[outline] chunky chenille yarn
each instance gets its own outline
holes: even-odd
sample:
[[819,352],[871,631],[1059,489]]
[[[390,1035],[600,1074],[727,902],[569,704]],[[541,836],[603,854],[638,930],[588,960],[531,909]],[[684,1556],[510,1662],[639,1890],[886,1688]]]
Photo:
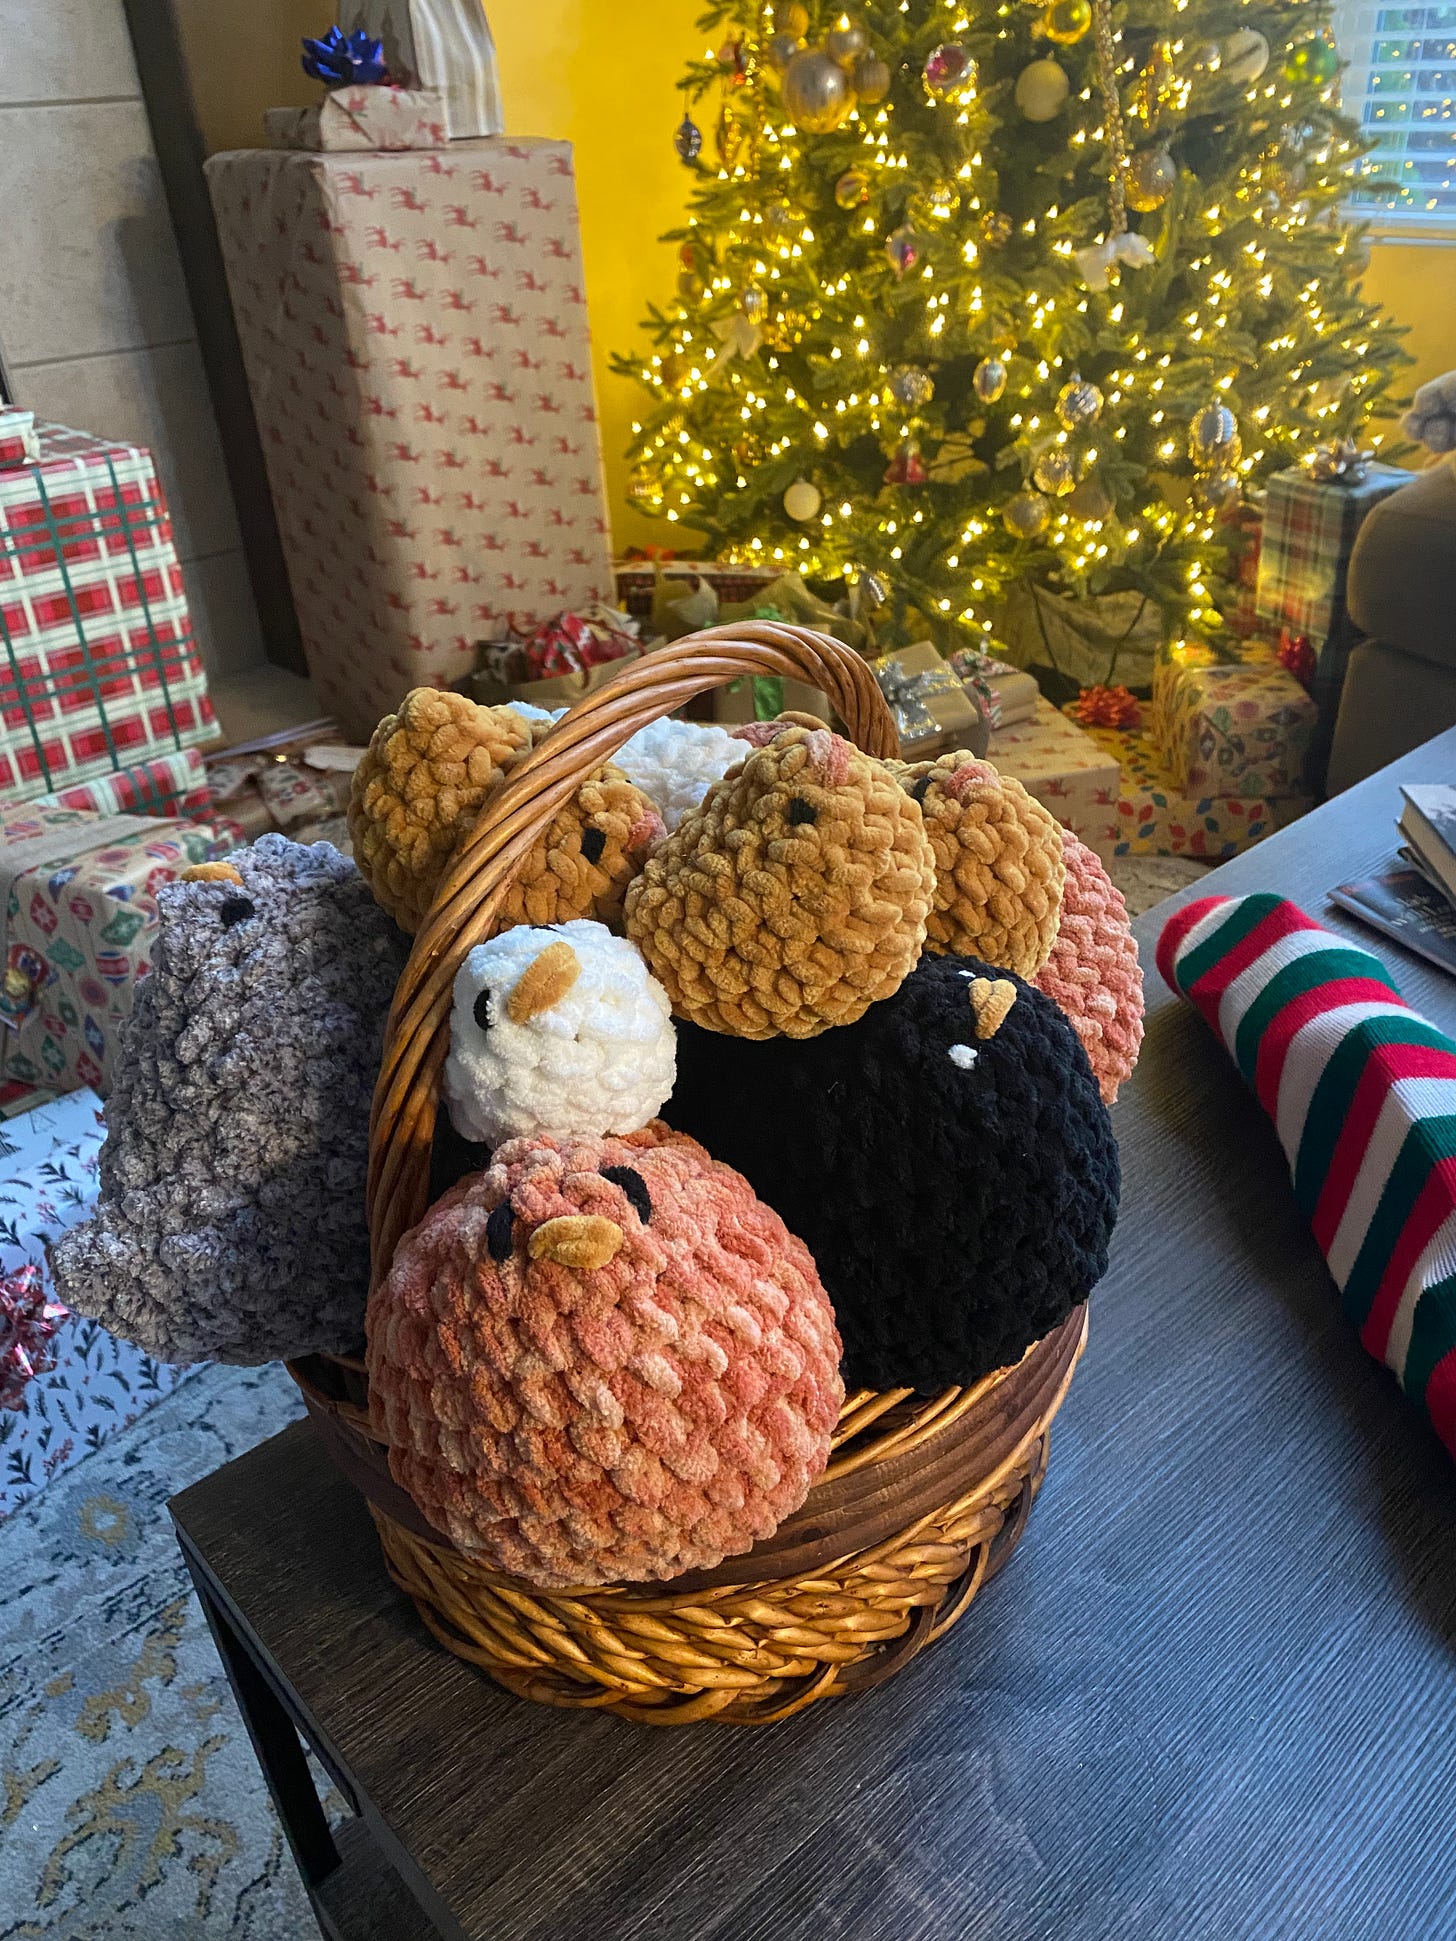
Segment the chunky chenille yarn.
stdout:
[[744,757],[745,748],[723,727],[665,717],[636,732],[618,752],[615,761],[625,774],[656,806],[669,833],[676,828],[685,814],[699,805],[709,788]]
[[931,1390],[966,1383],[1012,1363],[1084,1299],[1104,1272],[1120,1192],[1117,1146],[1089,1064],[1069,1021],[1049,998],[1004,970],[955,956],[926,956],[896,994],[850,1026],[804,1042],[733,1043],[685,1024],[678,1030],[678,1084],[664,1115],[737,1167],[810,1247],[832,1301],[845,1345],[845,1377],[850,1386]]
[[256,1363],[307,1352],[348,1350],[361,1340],[370,1264],[365,1201],[369,1116],[389,1004],[406,954],[403,940],[350,862],[326,843],[304,848],[272,833],[230,857],[226,872],[162,887],[151,974],[139,985],[107,1111],[94,1218],[65,1235],[54,1250],[55,1284],[68,1305],[164,1360]]
[[927,949],[973,956],[1031,979],[1048,959],[1057,931],[1064,876],[1059,824],[1015,779],[1001,775],[993,765],[963,750],[916,763],[888,762],[889,770],[921,805],[936,864],[935,902],[927,924]]
[[369,1307],[368,1354],[372,1407],[390,1445],[391,1470],[431,1523],[463,1551],[532,1584],[552,1588],[668,1578],[745,1551],[797,1509],[826,1463],[843,1396],[835,1320],[807,1250],[738,1175],[659,1123],[622,1139],[516,1141],[501,1148],[492,1167],[455,1187],[402,1242]]
[[1058,933],[1050,957],[1035,979],[1038,988],[1055,1001],[1068,1016],[1083,1045],[1106,1104],[1111,1105],[1135,1067],[1143,1038],[1144,996],[1142,972],[1125,902],[1095,853],[1070,831],[1062,830],[1066,874]]
[[919,807],[883,767],[828,730],[792,726],[729,772],[653,853],[627,893],[627,932],[669,994],[676,1015],[737,1038],[806,1037],[849,1022],[897,989],[921,952],[935,881],[935,862]]
[[534,847],[501,903],[499,923],[545,925],[586,917],[620,929],[624,896],[650,847],[664,836],[664,824],[654,805],[615,767],[608,765],[580,786],[574,796],[558,812],[545,836]]

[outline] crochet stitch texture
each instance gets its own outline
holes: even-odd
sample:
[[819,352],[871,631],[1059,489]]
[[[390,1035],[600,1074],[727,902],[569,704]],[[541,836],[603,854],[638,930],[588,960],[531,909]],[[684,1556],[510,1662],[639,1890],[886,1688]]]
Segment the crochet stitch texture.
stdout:
[[616,763],[628,777],[656,806],[669,833],[676,828],[685,814],[699,805],[709,788],[744,757],[744,746],[720,726],[664,718],[636,732],[617,753]]
[[1020,784],[965,750],[912,764],[891,760],[885,766],[921,805],[936,864],[935,902],[927,924],[927,949],[976,956],[984,962],[1032,979],[1048,959],[1057,931],[1065,875],[1059,824]]
[[895,991],[920,955],[935,882],[934,858],[919,808],[880,765],[828,730],[792,726],[746,756],[655,851],[627,893],[627,932],[668,992],[676,1015],[737,1038],[806,1037],[849,1022]]
[[843,1396],[834,1317],[807,1250],[740,1177],[658,1123],[622,1139],[515,1141],[501,1148],[492,1167],[455,1187],[404,1240],[369,1306],[371,1404],[390,1443],[391,1470],[429,1520],[462,1550],[530,1583],[550,1588],[669,1578],[747,1550],[798,1508],[826,1463]]
[[1144,1033],[1144,992],[1142,970],[1125,903],[1096,854],[1070,831],[1062,830],[1066,875],[1058,934],[1050,957],[1035,979],[1038,988],[1055,1001],[1068,1016],[1083,1045],[1106,1104],[1111,1105],[1135,1068]]
[[[845,1347],[845,1378],[850,1387],[937,1389],[969,1383],[1016,1360],[1086,1297],[1105,1270],[1121,1185],[1116,1142],[1087,1059],[1065,1015],[1033,986],[971,959],[928,955],[895,994],[849,1027],[803,1042],[731,1043],[685,1024],[678,1031],[679,1080],[664,1116],[737,1167],[810,1247],[835,1309]],[[996,984],[1012,984],[1016,998],[989,1038],[979,1037],[974,1000],[994,1019]]]
[[351,864],[327,843],[304,847],[272,833],[229,858],[242,881],[181,882],[161,888],[152,972],[139,986],[106,1116],[97,1212],[56,1244],[53,1274],[66,1303],[156,1356],[178,1362],[206,1359],[248,1364],[306,1352],[347,1350],[360,1340],[370,1270],[364,1199],[370,1103],[382,1052],[385,1018],[405,953],[403,942]]

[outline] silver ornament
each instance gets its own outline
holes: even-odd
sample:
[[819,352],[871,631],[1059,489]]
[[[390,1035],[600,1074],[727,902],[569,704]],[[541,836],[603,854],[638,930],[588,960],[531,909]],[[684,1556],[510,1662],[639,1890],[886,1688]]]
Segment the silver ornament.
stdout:
[[859,57],[868,51],[868,38],[861,29],[850,27],[833,30],[826,35],[824,41],[824,51],[841,66],[852,67]]
[[1103,395],[1097,385],[1081,378],[1080,373],[1074,373],[1070,380],[1059,390],[1055,408],[1057,417],[1065,429],[1074,430],[1095,422],[1103,407]]
[[1214,402],[1203,407],[1194,417],[1190,425],[1188,443],[1188,457],[1199,470],[1211,471],[1229,468],[1237,464],[1242,452],[1242,445],[1235,415],[1225,404]]
[[1008,380],[1007,363],[998,355],[991,355],[980,360],[973,371],[972,386],[978,399],[985,404],[995,404],[1005,392]]
[[889,65],[874,52],[867,52],[856,61],[852,73],[854,91],[862,104],[875,105],[885,100],[891,92],[893,78]]
[[915,410],[929,403],[934,396],[935,386],[932,376],[919,365],[905,364],[895,368],[889,375],[888,386],[892,398],[906,409]]
[[1025,539],[1035,538],[1045,530],[1050,518],[1049,502],[1037,492],[1022,490],[1011,499],[1002,510],[1003,525],[1014,536]]
[[767,64],[781,76],[804,46],[800,38],[786,34],[777,34],[769,41],[766,52]]
[[686,113],[677,129],[674,138],[674,147],[683,164],[691,166],[701,154],[703,143],[703,132],[692,119],[690,114]]
[[1038,456],[1033,468],[1032,477],[1035,485],[1043,492],[1058,497],[1065,496],[1075,490],[1077,482],[1075,466],[1066,451],[1053,445]]
[[842,67],[822,49],[807,48],[794,56],[783,74],[782,93],[784,106],[798,130],[810,134],[830,133],[842,125],[854,108],[855,100],[851,85]]

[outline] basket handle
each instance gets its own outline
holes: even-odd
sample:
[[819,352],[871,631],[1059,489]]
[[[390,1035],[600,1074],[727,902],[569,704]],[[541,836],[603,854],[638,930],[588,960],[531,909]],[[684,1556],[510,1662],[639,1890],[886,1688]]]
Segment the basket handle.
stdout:
[[494,934],[496,914],[514,879],[564,803],[636,732],[708,690],[746,676],[786,676],[825,692],[856,744],[873,757],[894,756],[899,746],[894,722],[870,668],[859,654],[828,635],[765,621],[708,630],[656,649],[630,663],[574,707],[513,770],[458,848],[415,942],[392,1004],[371,1118],[368,1196],[374,1279],[383,1277],[398,1239],[423,1216],[426,1208],[439,1080],[447,1054],[454,979],[469,950]]

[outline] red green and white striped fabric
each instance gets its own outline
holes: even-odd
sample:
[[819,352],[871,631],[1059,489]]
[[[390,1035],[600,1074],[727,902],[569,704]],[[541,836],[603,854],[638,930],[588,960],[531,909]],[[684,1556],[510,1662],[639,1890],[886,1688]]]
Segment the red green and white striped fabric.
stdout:
[[1411,1401],[1424,1412],[1448,1449],[1456,1455],[1456,1043],[1408,1007],[1380,959],[1310,920],[1293,904],[1272,894],[1196,901],[1169,918],[1158,947],[1158,965],[1169,986],[1192,1001],[1224,1043],[1275,1125],[1291,1167],[1295,1190],[1366,1350],[1391,1368]]

